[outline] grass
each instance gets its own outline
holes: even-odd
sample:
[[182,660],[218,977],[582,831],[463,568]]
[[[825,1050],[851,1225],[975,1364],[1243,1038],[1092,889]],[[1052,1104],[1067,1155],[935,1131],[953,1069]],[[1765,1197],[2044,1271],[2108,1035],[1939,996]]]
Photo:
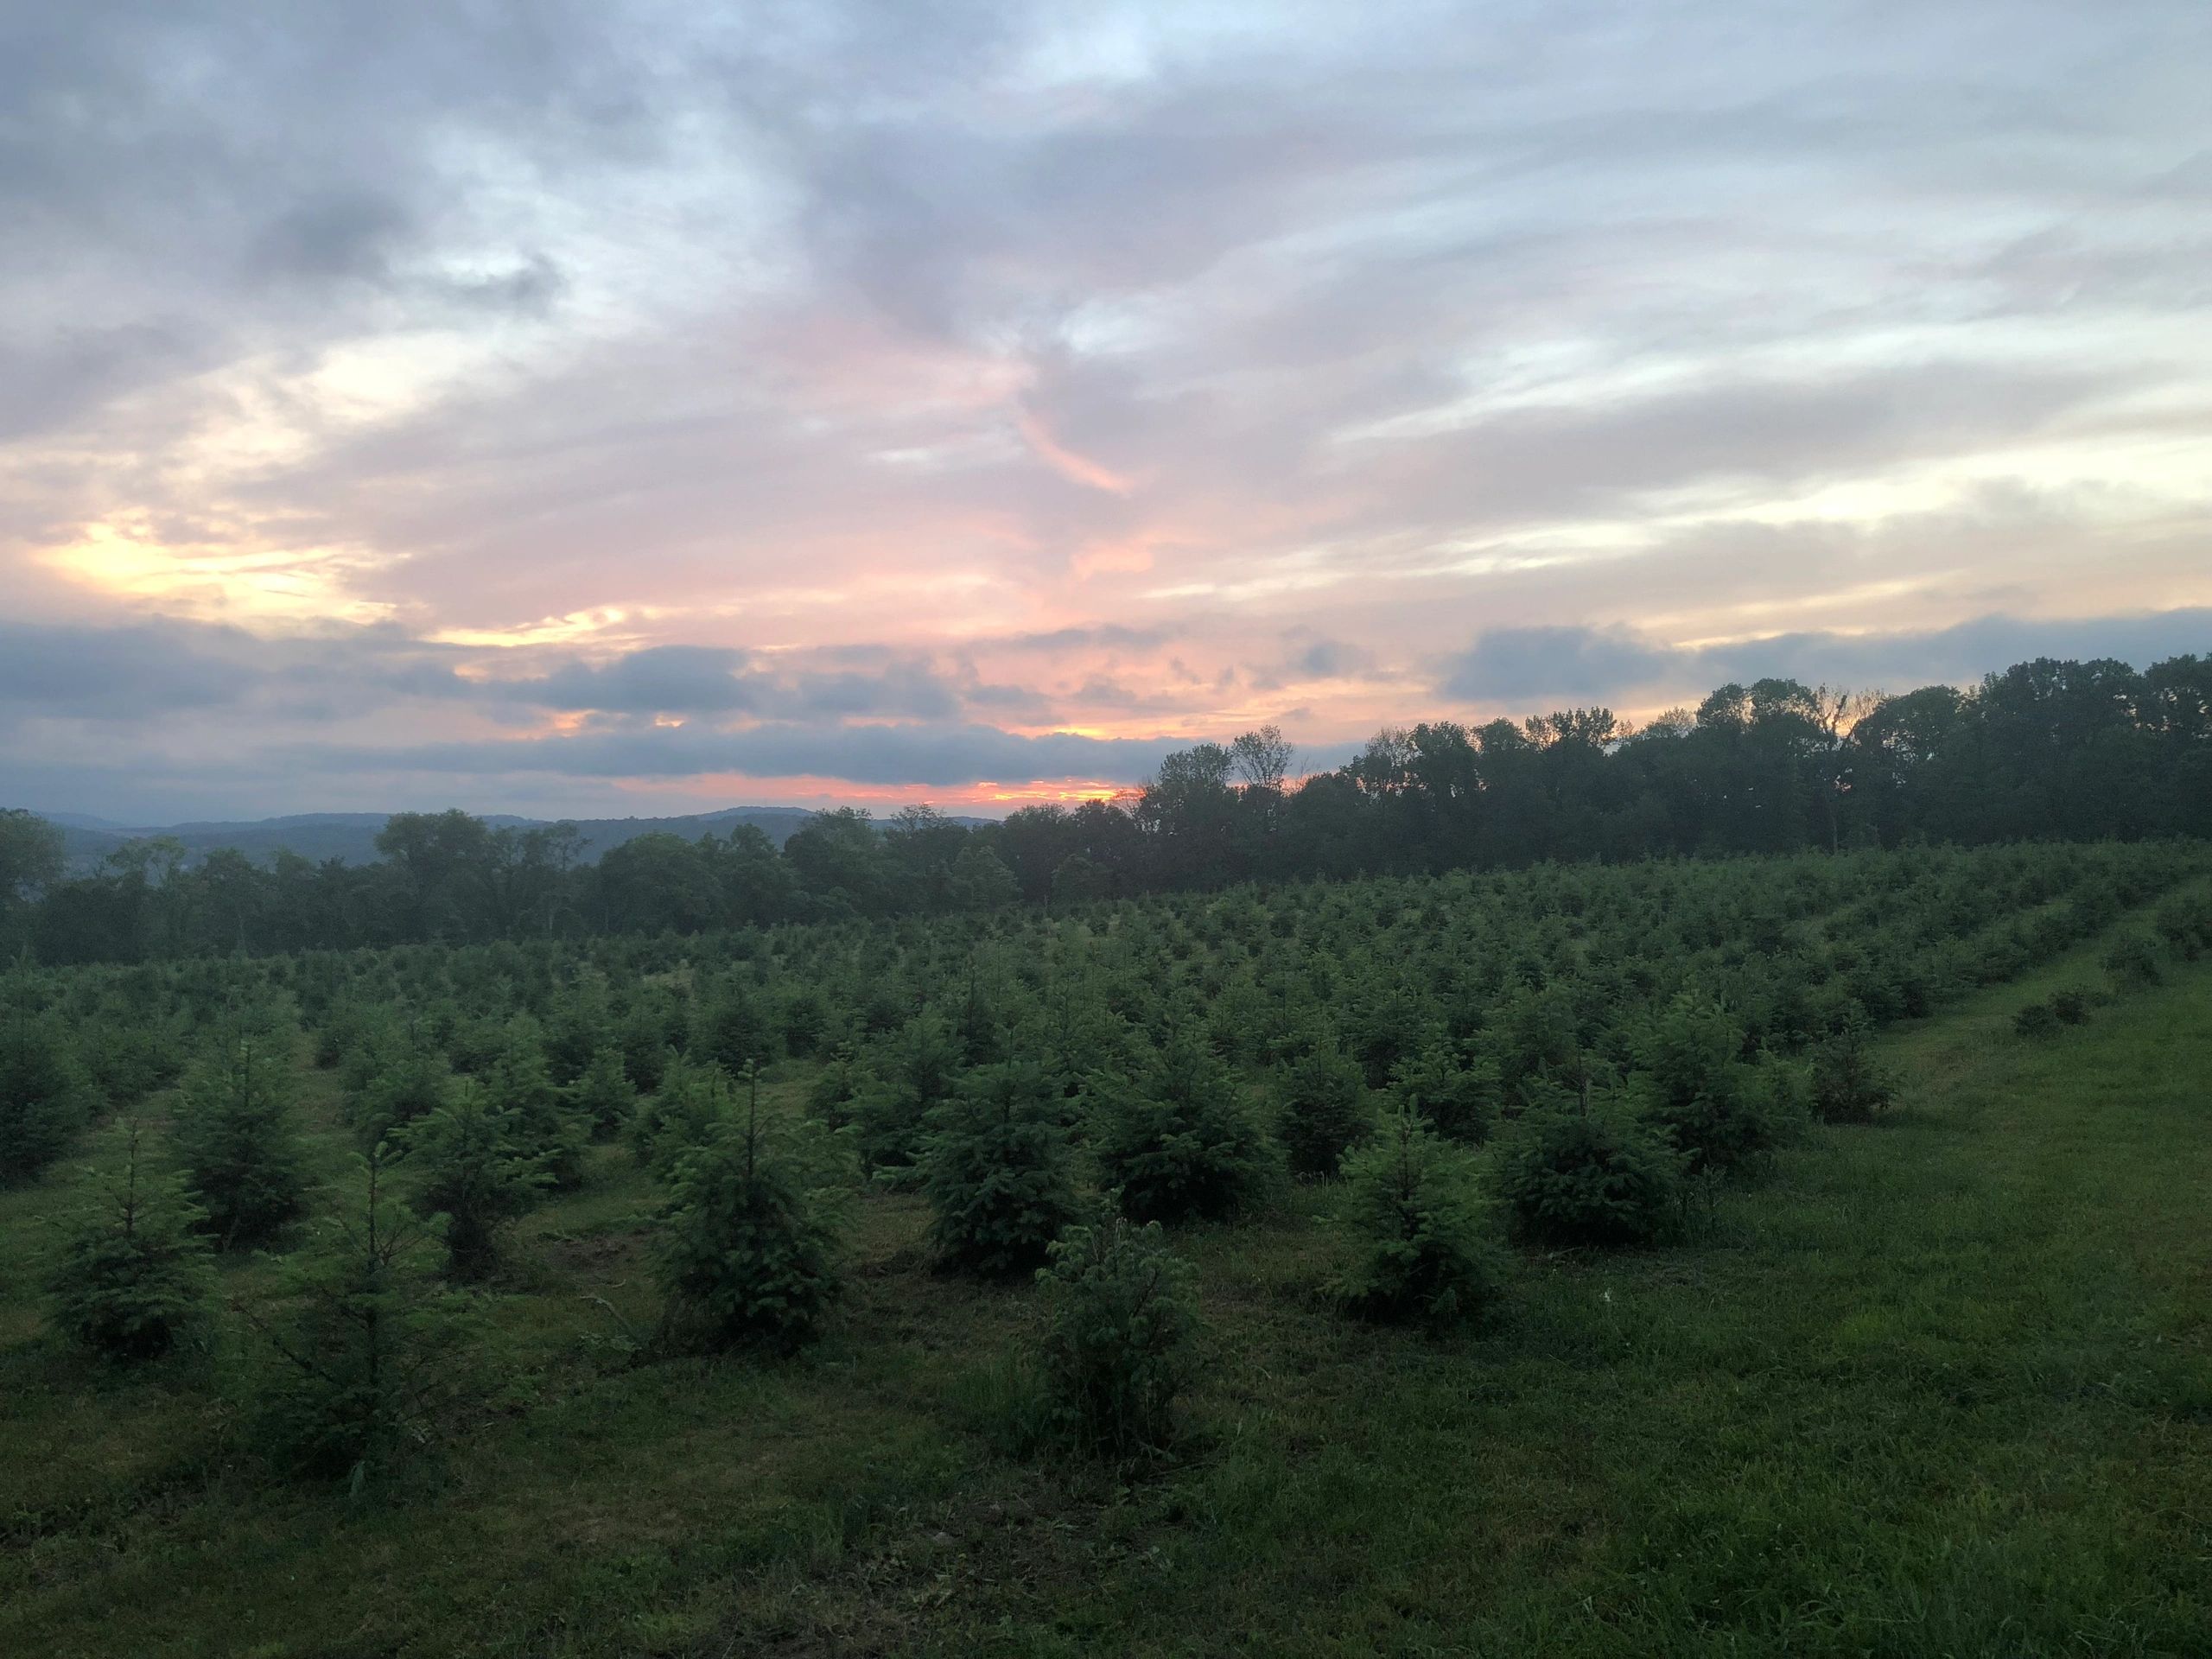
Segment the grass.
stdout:
[[[918,1201],[881,1195],[865,1205],[852,1295],[827,1340],[798,1362],[620,1365],[604,1338],[653,1314],[632,1221],[652,1199],[624,1154],[603,1152],[587,1190],[531,1217],[516,1243],[518,1278],[486,1299],[485,1406],[435,1474],[359,1502],[258,1478],[232,1394],[245,1338],[207,1361],[119,1378],[61,1356],[40,1337],[35,1277],[66,1195],[54,1181],[0,1198],[0,1652],[11,1655],[892,1654],[2203,1655],[2212,1645],[2212,963],[2186,967],[2044,1041],[2013,1037],[2012,1011],[2062,985],[2099,983],[2098,944],[1882,1045],[1907,1085],[1900,1109],[1877,1127],[1812,1130],[1759,1184],[1724,1192],[1691,1243],[1629,1256],[1526,1255],[1504,1316],[1480,1334],[1437,1342],[1345,1324],[1313,1292],[1331,1262],[1327,1188],[1304,1189],[1254,1223],[1183,1234],[1199,1266],[1210,1331],[1185,1450],[1172,1465],[1126,1475],[1005,1453],[1034,1296],[944,1281],[928,1271]],[[326,1078],[313,1079],[326,1168],[343,1166]],[[250,1294],[264,1266],[226,1265],[228,1287]]]

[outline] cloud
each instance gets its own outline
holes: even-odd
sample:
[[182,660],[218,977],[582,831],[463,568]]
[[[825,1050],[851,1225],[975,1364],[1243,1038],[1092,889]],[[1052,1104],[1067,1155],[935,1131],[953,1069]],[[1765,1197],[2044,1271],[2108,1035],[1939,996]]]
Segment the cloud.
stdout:
[[1440,664],[1435,684],[1442,694],[1461,702],[1527,707],[1547,697],[1573,702],[1697,692],[1770,677],[1898,691],[1932,683],[1972,683],[1988,672],[2036,658],[2117,658],[2139,668],[2174,656],[2212,653],[2212,608],[2183,608],[2142,615],[2055,619],[1985,616],[1937,630],[1853,634],[1821,632],[1778,633],[1701,647],[1669,646],[1618,627],[1557,626],[1496,629]]
[[736,730],[646,726],[577,735],[429,746],[355,753],[354,764],[388,772],[424,771],[493,775],[540,772],[585,778],[644,779],[734,774],[764,778],[827,777],[863,785],[955,788],[989,781],[1069,777],[1136,779],[1189,740],[1100,739],[1067,732],[1023,735],[982,725],[949,723],[874,725],[772,722]]
[[259,671],[228,660],[168,626],[155,625],[125,627],[40,627],[0,620],[0,705],[71,717],[140,719],[163,710],[207,709],[239,701],[263,677]]

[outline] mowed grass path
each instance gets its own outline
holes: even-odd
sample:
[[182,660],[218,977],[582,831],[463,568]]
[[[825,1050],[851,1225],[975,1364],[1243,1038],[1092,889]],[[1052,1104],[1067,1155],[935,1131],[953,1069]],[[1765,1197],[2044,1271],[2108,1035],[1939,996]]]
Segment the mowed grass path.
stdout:
[[[1314,1293],[1332,1259],[1324,1188],[1244,1227],[1189,1232],[1211,1330],[1181,1460],[1135,1479],[1001,1455],[1003,1401],[1036,1316],[1033,1294],[943,1281],[927,1271],[914,1201],[870,1200],[855,1295],[828,1342],[801,1363],[610,1368],[591,1341],[612,1327],[595,1295],[639,1318],[650,1308],[629,1220],[651,1195],[613,1151],[586,1194],[532,1218],[515,1254],[543,1262],[489,1303],[493,1399],[435,1485],[364,1504],[253,1483],[238,1419],[194,1380],[103,1382],[38,1345],[27,1274],[11,1271],[0,1311],[0,1654],[884,1654],[2208,1655],[2212,1637],[2212,963],[2183,969],[2046,1043],[2013,1038],[2010,1010],[2059,984],[2098,984],[2093,950],[1885,1043],[1908,1087],[1903,1109],[1880,1127],[1814,1130],[1762,1183],[1724,1194],[1691,1243],[1634,1256],[1526,1257],[1503,1317],[1479,1336],[1439,1343],[1346,1325]],[[26,1263],[55,1205],[48,1189],[0,1197],[0,1245]]]

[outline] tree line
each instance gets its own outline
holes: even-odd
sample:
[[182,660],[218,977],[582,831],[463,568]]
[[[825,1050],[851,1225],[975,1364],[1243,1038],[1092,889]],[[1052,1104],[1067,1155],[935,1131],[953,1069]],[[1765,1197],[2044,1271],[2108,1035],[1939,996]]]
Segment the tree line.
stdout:
[[378,837],[380,861],[362,867],[278,853],[265,864],[220,849],[194,863],[174,841],[134,842],[89,874],[64,878],[59,832],[27,812],[0,812],[0,948],[54,963],[639,932],[988,910],[1020,903],[1061,906],[1141,893],[1368,874],[1412,874],[1566,861],[1952,843],[2212,835],[2212,659],[2190,654],[2138,670],[2117,660],[2034,660],[1988,676],[1973,690],[1936,685],[1898,695],[1859,694],[1779,678],[1725,686],[1637,729],[1600,707],[1468,727],[1443,720],[1382,730],[1344,766],[1297,779],[1294,750],[1273,727],[1171,754],[1142,787],[1116,799],[1021,808],[1000,824],[967,827],[918,805],[880,823],[851,808],[818,814],[780,848],[752,825],[693,841],[666,833],[639,836],[586,866],[574,825],[496,829],[462,811],[397,814]]

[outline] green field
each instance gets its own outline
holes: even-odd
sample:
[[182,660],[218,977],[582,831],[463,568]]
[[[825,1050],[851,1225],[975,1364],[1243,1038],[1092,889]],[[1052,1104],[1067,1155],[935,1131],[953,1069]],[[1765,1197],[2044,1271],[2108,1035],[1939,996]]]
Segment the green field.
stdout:
[[[1612,1254],[1522,1250],[1497,1316],[1471,1333],[1433,1338],[1347,1321],[1318,1290],[1340,1249],[1335,1184],[1284,1185],[1260,1214],[1174,1231],[1197,1267],[1206,1333],[1180,1440],[1166,1457],[1118,1469],[1023,1443],[1015,1419],[1041,1312],[1033,1288],[973,1284],[932,1270],[918,1195],[872,1192],[861,1203],[848,1298],[821,1341],[788,1362],[736,1357],[628,1364],[620,1337],[658,1307],[640,1236],[653,1185],[624,1147],[594,1146],[587,1182],[522,1221],[468,1363],[479,1386],[443,1454],[358,1497],[269,1478],[238,1402],[256,1359],[245,1332],[133,1375],[72,1356],[44,1335],[40,1279],[69,1189],[55,1177],[0,1195],[0,1654],[981,1654],[2203,1655],[2212,1639],[2212,961],[2171,963],[2162,981],[2103,1001],[2102,932],[1878,1039],[1903,1096],[1878,1125],[1808,1126],[1751,1176],[1713,1191],[1676,1243]],[[337,1078],[302,1053],[299,1085],[320,1167],[339,1179],[352,1143]],[[2038,1039],[2014,1034],[2014,1009],[2067,986],[2101,993],[2089,1021]],[[267,1259],[225,1259],[225,1294],[250,1300],[275,1271]],[[784,1059],[770,1094],[796,1106],[817,1065]]]

